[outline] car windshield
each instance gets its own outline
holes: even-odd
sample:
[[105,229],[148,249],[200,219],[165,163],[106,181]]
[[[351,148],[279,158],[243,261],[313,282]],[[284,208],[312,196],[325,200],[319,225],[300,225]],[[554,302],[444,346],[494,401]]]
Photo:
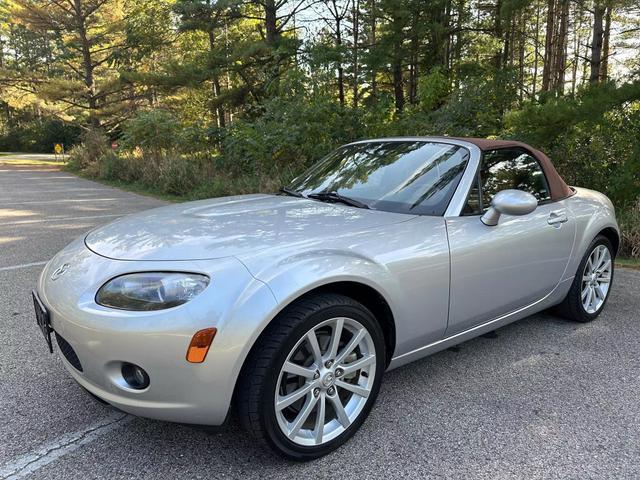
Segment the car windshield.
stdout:
[[443,215],[466,167],[470,154],[466,148],[456,145],[425,141],[371,141],[344,146],[331,153],[294,181],[287,189],[324,201],[348,203],[344,200],[354,200],[369,208],[392,212],[425,215]]

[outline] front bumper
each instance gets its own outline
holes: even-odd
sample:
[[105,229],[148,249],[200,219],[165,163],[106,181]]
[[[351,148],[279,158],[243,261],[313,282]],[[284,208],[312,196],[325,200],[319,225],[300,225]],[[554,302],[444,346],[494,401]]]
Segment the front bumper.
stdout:
[[[259,328],[275,306],[275,300],[268,287],[253,278],[239,261],[233,258],[203,261],[173,262],[137,262],[108,259],[91,252],[80,239],[73,243],[48,263],[39,280],[38,295],[50,312],[52,327],[73,349],[82,367],[81,371],[63,356],[64,365],[76,381],[91,393],[125,412],[151,418],[186,423],[217,425],[223,423],[226,417],[239,371]],[[212,281],[205,291],[188,303],[171,309],[151,312],[131,312],[105,308],[95,303],[95,293],[106,281],[121,274],[141,271],[185,271],[209,275]],[[218,331],[205,361],[199,364],[188,363],[185,357],[190,340],[196,331],[215,326]],[[143,368],[149,375],[151,385],[142,391],[129,388],[121,373],[122,362],[132,363]],[[62,264],[70,265],[65,273],[55,280],[51,279],[52,272]]]

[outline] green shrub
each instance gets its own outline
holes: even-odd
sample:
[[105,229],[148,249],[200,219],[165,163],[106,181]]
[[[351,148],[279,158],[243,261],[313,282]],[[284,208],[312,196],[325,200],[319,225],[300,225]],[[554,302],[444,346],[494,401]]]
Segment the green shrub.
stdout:
[[104,155],[110,152],[110,148],[107,137],[100,131],[96,130],[88,130],[83,136],[83,142],[73,147],[69,152],[69,167],[71,170],[84,171],[89,174],[95,176],[99,176],[99,163]]
[[154,110],[141,111],[136,114],[136,116],[126,121],[123,126],[122,146],[127,149],[133,149],[137,147],[150,151],[157,155],[161,152],[174,149],[179,143],[180,136],[182,128],[180,122],[169,112],[165,110],[158,109]]
[[246,119],[236,121],[228,128],[223,140],[223,156],[221,160],[225,169],[237,174],[276,174],[287,179],[298,173],[339,145],[366,136],[366,132],[360,112],[349,108],[344,108],[331,99],[323,96],[302,97],[296,96],[288,99],[276,98],[263,103],[264,111],[260,117],[251,121]]
[[74,145],[81,141],[81,129],[76,125],[71,125],[56,119],[41,119],[19,118],[16,122],[9,125],[2,126],[0,129],[0,151],[32,152],[43,153],[53,153],[53,148],[56,143],[64,144],[65,150],[69,151]]

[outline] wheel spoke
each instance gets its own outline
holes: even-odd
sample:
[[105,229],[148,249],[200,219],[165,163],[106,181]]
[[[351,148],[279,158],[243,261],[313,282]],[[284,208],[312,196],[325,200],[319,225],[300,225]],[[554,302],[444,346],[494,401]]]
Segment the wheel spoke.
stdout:
[[336,363],[339,364],[343,363],[346,358],[359,344],[366,335],[366,330],[363,328],[358,330],[356,334],[355,334],[336,359]]
[[611,278],[607,276],[607,277],[604,276],[597,279],[597,282],[606,284],[610,283]]
[[277,410],[279,411],[285,408],[294,403],[302,398],[310,392],[314,385],[313,383],[308,383],[303,386],[297,390],[283,397],[279,397],[276,406]]
[[332,330],[332,335],[328,349],[326,355],[327,359],[333,359],[336,357],[343,328],[344,322],[344,318],[338,318],[335,323]]
[[322,357],[320,347],[318,343],[317,337],[314,329],[307,334],[307,341],[311,349],[312,354],[314,359],[314,362],[319,368],[322,364]]
[[375,363],[375,355],[371,354],[362,358],[344,365],[340,365],[340,367],[344,371],[343,375],[347,375],[358,371],[365,367]]
[[368,398],[369,394],[369,390],[365,388],[355,384],[353,384],[339,380],[336,380],[336,386],[347,390],[351,392],[364,398]]
[[295,419],[292,425],[288,434],[289,438],[294,438],[313,410],[319,398],[310,393],[309,393],[306,401],[302,409],[298,415]]
[[599,260],[597,265],[596,270],[600,270],[606,262],[607,260],[608,255],[608,251],[606,247],[602,246],[600,248],[600,253]]
[[348,428],[351,422],[342,404],[338,395],[336,394],[328,397],[332,403],[335,412],[339,421],[344,428]]
[[600,287],[600,285],[598,285],[594,287],[594,292],[598,300],[604,300],[605,296],[604,293]]
[[609,259],[598,269],[600,273],[604,273],[604,272],[608,271],[611,265],[611,260]]
[[323,393],[319,399],[318,403],[318,407],[314,432],[315,434],[315,440],[316,444],[321,444],[323,440],[324,428],[325,424],[326,408],[326,397]]
[[290,374],[301,376],[306,378],[313,379],[315,374],[315,370],[298,365],[289,361],[286,361],[283,367],[283,371]]
[[584,302],[590,290],[590,285],[588,284],[583,288],[581,296],[583,301]]
[[585,304],[585,308],[588,312],[591,307],[593,295],[593,289],[590,285],[587,297]]

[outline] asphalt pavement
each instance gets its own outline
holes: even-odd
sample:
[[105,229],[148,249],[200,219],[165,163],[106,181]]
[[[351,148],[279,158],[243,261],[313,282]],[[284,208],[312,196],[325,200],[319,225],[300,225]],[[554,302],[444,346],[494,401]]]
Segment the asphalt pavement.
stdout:
[[74,238],[119,216],[161,205],[160,201],[111,188],[52,169],[22,166],[0,166],[0,480],[23,478],[43,479],[144,478],[162,479],[221,478],[314,478],[465,478],[474,479],[523,478],[640,478],[640,271],[617,269],[610,301],[601,317],[591,324],[574,324],[547,314],[537,315],[498,330],[494,336],[481,337],[386,374],[378,401],[360,432],[337,452],[308,464],[287,463],[256,447],[234,421],[221,428],[211,430],[132,417],[96,403],[70,379],[56,353],[50,356],[35,322],[30,293],[45,262]]

